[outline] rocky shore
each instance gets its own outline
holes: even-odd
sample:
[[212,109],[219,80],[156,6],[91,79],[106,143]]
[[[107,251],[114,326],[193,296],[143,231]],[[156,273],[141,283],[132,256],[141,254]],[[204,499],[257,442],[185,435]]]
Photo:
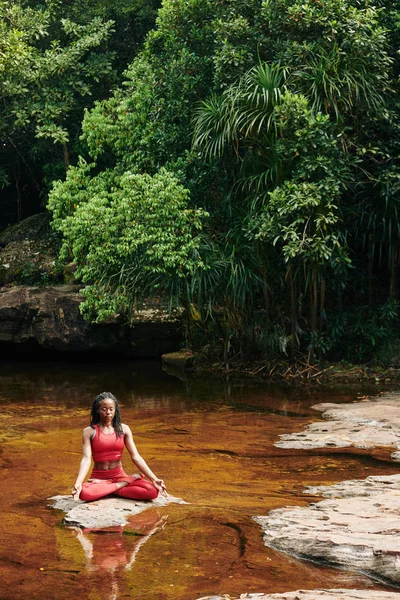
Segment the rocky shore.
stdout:
[[[286,507],[271,511],[268,515],[254,518],[263,528],[265,544],[290,554],[342,567],[349,570],[367,573],[373,578],[400,585],[400,474],[342,482],[331,486],[317,486],[305,488],[305,493],[328,498],[305,507]],[[400,460],[400,394],[385,394],[379,397],[349,404],[319,404],[312,408],[321,412],[326,421],[312,423],[303,432],[282,435],[276,447],[298,449],[331,448],[355,448],[371,453],[380,448],[389,449],[392,460]],[[373,592],[368,591],[354,598],[375,598]],[[330,597],[313,591],[314,598]],[[299,600],[308,599],[307,595],[298,595]],[[293,598],[289,594],[275,598]],[[394,596],[400,598],[399,592]]]
[[[350,480],[327,486],[308,486],[304,491],[307,495],[323,496],[324,500],[311,503],[305,507],[285,507],[273,510],[268,515],[252,517],[262,527],[265,545],[300,558],[304,558],[369,575],[373,579],[400,586],[400,474],[384,476],[370,476],[363,480]],[[277,447],[291,449],[324,449],[328,453],[338,448],[346,448],[371,454],[377,450],[386,451],[389,460],[400,461],[400,394],[390,393],[374,398],[363,398],[360,402],[348,404],[317,404],[313,408],[321,412],[325,421],[310,424],[303,432],[281,435]],[[202,597],[197,600],[400,600],[400,592],[348,589],[312,589],[270,594],[260,592],[244,593],[235,598],[227,594]]]
[[333,486],[308,489],[308,493],[327,494],[330,498],[305,507],[292,507],[273,510],[265,517],[255,517],[256,522],[260,524],[264,532],[264,540],[267,545],[297,556],[324,562],[350,570],[366,573],[377,579],[390,582],[395,585],[400,585],[400,475],[396,475],[383,478],[369,478],[363,481],[354,481],[344,482],[337,487]]
[[79,306],[83,299],[79,292],[81,286],[74,284],[66,284],[45,287],[31,286],[0,287],[0,349],[4,355],[24,353],[29,354],[38,354],[47,352],[74,353],[101,353],[114,354],[134,358],[159,358],[163,354],[176,349],[181,341],[181,326],[180,319],[169,315],[168,312],[155,306],[142,306],[129,326],[122,324],[116,319],[103,324],[91,324],[84,320],[80,313]]
[[274,444],[280,448],[303,449],[326,448],[346,448],[351,447],[367,451],[371,454],[375,448],[383,448],[391,450],[391,460],[400,460],[400,410],[400,393],[387,393],[379,397],[371,398],[365,398],[358,402],[349,404],[340,404],[326,403],[318,404],[312,407],[321,413],[325,421],[312,423],[302,432],[282,435],[280,441]]

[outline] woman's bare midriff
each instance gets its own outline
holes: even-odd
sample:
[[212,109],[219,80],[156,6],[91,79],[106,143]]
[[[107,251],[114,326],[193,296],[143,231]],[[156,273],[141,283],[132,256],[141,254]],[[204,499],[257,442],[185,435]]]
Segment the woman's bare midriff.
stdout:
[[108,461],[106,462],[95,462],[94,465],[94,469],[103,470],[109,470],[117,468],[121,466],[121,461]]

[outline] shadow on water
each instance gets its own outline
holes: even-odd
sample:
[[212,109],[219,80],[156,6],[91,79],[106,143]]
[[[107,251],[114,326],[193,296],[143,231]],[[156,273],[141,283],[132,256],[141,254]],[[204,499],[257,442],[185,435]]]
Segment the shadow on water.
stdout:
[[[172,600],[190,600],[218,593],[237,595],[244,592],[276,592],[299,588],[334,587],[384,588],[362,574],[349,573],[301,561],[265,547],[259,526],[250,518],[284,505],[306,505],[311,499],[303,494],[304,484],[323,484],[375,474],[396,472],[396,466],[349,452],[298,452],[274,447],[281,433],[297,431],[320,416],[311,407],[318,402],[354,402],[358,395],[372,392],[355,386],[344,388],[306,388],[237,380],[177,378],[163,371],[159,363],[109,360],[78,363],[44,362],[3,362],[0,366],[0,405],[4,424],[0,434],[1,447],[2,485],[0,489],[2,539],[7,541],[0,547],[1,600],[18,599],[65,600],[76,597],[86,600],[115,600],[120,598]],[[156,473],[166,480],[170,494],[184,498],[189,504],[148,510],[132,518],[124,529],[104,532],[64,528],[61,513],[47,507],[46,497],[69,493],[79,465],[81,431],[88,423],[91,400],[102,390],[112,391],[121,401],[123,420],[132,427],[138,448]],[[129,471],[128,457],[124,456],[124,467]]]

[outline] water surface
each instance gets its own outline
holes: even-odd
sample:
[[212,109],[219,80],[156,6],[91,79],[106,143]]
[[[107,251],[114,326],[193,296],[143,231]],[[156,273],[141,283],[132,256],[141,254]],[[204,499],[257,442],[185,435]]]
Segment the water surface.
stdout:
[[[256,381],[224,381],[204,377],[200,381],[180,379],[162,371],[159,363],[106,361],[80,364],[3,362],[0,366],[0,408],[4,426],[0,429],[2,477],[0,489],[1,525],[0,574],[2,582],[0,599],[83,600],[115,600],[124,598],[160,600],[194,600],[204,595],[255,592],[271,593],[301,588],[330,587],[389,589],[367,577],[298,560],[264,547],[260,528],[250,518],[286,505],[306,505],[311,499],[302,493],[303,485],[332,483],[345,479],[397,471],[395,465],[345,451],[308,452],[280,449],[273,446],[280,433],[296,431],[319,417],[310,407],[320,401],[348,402],[367,392],[355,386],[346,389],[279,386]],[[81,430],[88,425],[91,400],[103,390],[113,392],[121,402],[123,421],[130,425],[138,448],[156,474],[165,479],[170,493],[187,501],[188,505],[170,505],[162,509],[151,509],[132,519],[128,528],[100,532],[72,530],[62,526],[62,513],[48,507],[46,499],[52,495],[69,493],[79,467]],[[134,472],[126,453],[123,462],[126,472]]]

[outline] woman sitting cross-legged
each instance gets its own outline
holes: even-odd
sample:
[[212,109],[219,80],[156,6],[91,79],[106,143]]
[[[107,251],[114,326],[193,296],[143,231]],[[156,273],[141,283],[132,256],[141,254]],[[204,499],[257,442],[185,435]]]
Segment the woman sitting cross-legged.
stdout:
[[[94,401],[92,406],[90,426],[83,429],[82,442],[82,457],[78,474],[71,492],[75,500],[80,499],[86,501],[92,501],[113,494],[135,500],[151,500],[157,497],[159,493],[166,495],[166,488],[163,480],[158,478],[151,470],[138,452],[134,442],[130,428],[121,422],[118,402],[113,394],[109,392],[102,392]],[[134,464],[147,479],[140,475],[127,475],[121,466],[121,458],[125,446]],[[83,483],[90,468],[92,457],[94,462],[94,466],[89,481]]]

